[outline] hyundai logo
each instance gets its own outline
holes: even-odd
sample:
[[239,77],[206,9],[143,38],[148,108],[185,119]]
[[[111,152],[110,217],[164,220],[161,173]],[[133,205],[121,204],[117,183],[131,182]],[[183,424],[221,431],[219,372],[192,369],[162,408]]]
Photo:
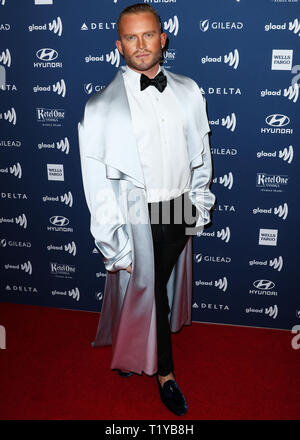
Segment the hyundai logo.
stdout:
[[61,216],[54,216],[50,218],[51,225],[52,224],[56,226],[67,226],[69,224],[69,220],[65,217]]
[[58,56],[58,52],[56,50],[49,48],[45,48],[38,50],[36,53],[36,55],[40,60],[45,61],[51,61],[55,60]]
[[275,287],[275,283],[269,280],[256,280],[253,284],[257,289],[264,290],[270,290],[274,288]]
[[279,114],[271,114],[273,115],[269,115],[265,120],[268,125],[275,127],[282,127],[287,125],[290,123],[290,119],[285,115]]

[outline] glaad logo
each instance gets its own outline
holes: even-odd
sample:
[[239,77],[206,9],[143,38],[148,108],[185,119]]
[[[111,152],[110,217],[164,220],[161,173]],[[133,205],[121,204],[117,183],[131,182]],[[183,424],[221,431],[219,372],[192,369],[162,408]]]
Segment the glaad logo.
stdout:
[[12,106],[12,108],[7,111],[8,112],[0,113],[0,120],[2,119],[6,120],[14,125],[16,125],[17,119],[17,117],[15,109]]
[[74,256],[76,256],[76,254],[77,250],[76,245],[74,241],[70,242],[72,243],[68,243],[68,244],[64,246],[64,250],[70,254]]
[[112,51],[108,54],[106,54],[106,62],[111,63],[111,65],[113,65],[117,68],[119,67],[120,61],[120,54],[118,50],[119,49],[114,49],[116,50]]
[[37,25],[33,24],[28,26],[28,29],[30,32],[35,31],[41,31],[48,30],[60,37],[62,34],[63,29],[62,22],[60,17],[55,18],[57,19],[53,19],[53,21],[48,23],[48,27],[46,23],[42,25]]
[[11,67],[11,55],[9,50],[7,47],[6,51],[2,51],[2,54],[0,51],[0,63],[1,63],[7,67]]
[[59,140],[61,141],[54,142],[50,144],[40,143],[37,145],[38,149],[54,149],[56,148],[61,151],[68,155],[69,153],[70,146],[69,141],[67,137],[64,137],[66,138]]
[[11,270],[9,269],[16,270],[21,270],[25,272],[30,275],[32,275],[32,265],[30,261],[28,261],[21,264],[14,265],[10,264],[5,264],[4,267],[7,270]]
[[[279,150],[278,154],[278,158],[281,159],[289,164],[291,164],[293,160],[294,152],[293,147],[294,146],[290,145],[289,146],[284,148],[283,150]],[[266,152],[262,150],[263,151],[257,152],[257,158],[276,158],[277,156],[277,151],[271,152]]]
[[80,297],[80,292],[78,288],[77,287],[67,291],[59,291],[55,290],[51,291],[51,294],[54,295],[70,296],[71,297],[75,300],[79,301]]
[[230,115],[226,116],[226,118],[222,118],[222,126],[224,126],[228,129],[232,131],[232,132],[235,131],[236,125],[236,117],[235,113],[232,113],[230,117]]
[[22,169],[20,163],[17,163],[12,166],[0,169],[0,173],[8,173],[8,172],[16,177],[20,179],[22,178]]
[[51,92],[51,90],[64,98],[66,95],[66,85],[64,79],[61,79],[61,80],[52,85],[45,86],[41,86],[37,85],[38,86],[33,86],[33,90],[35,93],[40,92]]
[[55,246],[57,245],[51,245],[51,244],[47,246],[47,250],[50,251],[64,251],[68,253],[73,256],[76,256],[77,251],[75,242],[73,240],[72,242],[65,245]]
[[24,214],[20,215],[17,217],[15,219],[16,224],[20,225],[19,226],[24,228],[25,230],[27,227],[27,219],[25,214],[23,213]]
[[277,207],[271,208],[267,209],[259,208],[259,207],[252,210],[253,214],[270,214],[279,215],[277,216],[284,220],[287,218],[288,214],[288,204],[286,203],[283,204],[285,205],[280,205]]
[[223,185],[226,188],[230,190],[232,189],[233,183],[233,176],[232,172],[228,172],[230,173],[226,174],[222,177],[217,178],[217,177],[212,180],[213,183],[219,183]]
[[59,197],[59,196],[54,197],[48,196],[43,196],[42,198],[43,202],[59,202],[59,201],[63,203],[67,206],[72,207],[73,205],[73,197],[71,192],[69,190],[69,192],[64,194]]
[[265,31],[267,31],[267,32],[271,30],[275,31],[278,30],[287,30],[287,29],[300,37],[300,22],[297,17],[293,20],[295,21],[285,22],[281,24],[274,24],[270,22],[270,23],[265,25]]
[[215,281],[203,281],[201,280],[195,281],[195,285],[198,287],[199,286],[207,286],[216,287],[223,291],[224,293],[227,289],[228,285],[227,278],[225,277],[222,278],[224,279],[220,279]]
[[[224,63],[227,64],[235,69],[237,69],[237,68],[239,64],[239,53],[237,49],[235,49],[234,52],[229,52],[229,54],[225,54],[224,57]],[[211,63],[221,63],[222,61],[222,56],[216,57],[209,57],[207,54],[206,56],[201,58],[201,60],[202,64]]]
[[237,49],[234,49],[234,52],[230,52],[228,55],[224,55],[224,62],[228,64],[230,65],[228,66],[235,68],[233,69],[237,69],[237,68],[239,64],[239,53]]
[[286,87],[284,90],[284,97],[286,97],[290,100],[291,100],[295,103],[297,102],[299,95],[299,84],[297,83],[292,84],[294,85],[289,86],[288,90]]
[[250,307],[246,308],[245,311],[247,313],[252,313],[265,314],[273,318],[274,319],[277,317],[278,313],[278,309],[277,305],[274,305],[264,309],[263,307],[259,309],[257,309]]
[[179,24],[178,17],[175,15],[173,19],[171,17],[168,21],[164,21],[164,30],[167,31],[175,36],[177,36],[179,29]]
[[265,314],[266,314],[273,318],[273,319],[277,319],[276,318],[278,314],[278,309],[277,305],[273,305],[275,306],[270,306],[269,308],[265,308]]
[[197,236],[211,237],[215,237],[219,238],[227,243],[230,241],[230,235],[231,237],[230,228],[228,227],[224,228],[219,231],[218,230],[216,234],[215,231],[211,232],[199,232],[198,231]]
[[268,262],[268,260],[263,261],[259,261],[255,260],[249,261],[249,265],[252,266],[254,265],[259,266],[268,266],[268,265],[274,269],[280,272],[282,270],[283,266],[283,260],[282,256],[279,256],[279,257],[269,261],[269,265]]
[[22,169],[20,163],[18,163],[16,164],[11,167],[10,168],[10,173],[14,175],[16,177],[20,179],[22,178]]

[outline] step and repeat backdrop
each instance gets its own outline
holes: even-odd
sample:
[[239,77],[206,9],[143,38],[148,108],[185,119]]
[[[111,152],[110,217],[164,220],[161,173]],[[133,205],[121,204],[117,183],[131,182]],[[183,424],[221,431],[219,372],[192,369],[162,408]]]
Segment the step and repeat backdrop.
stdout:
[[[288,0],[145,0],[157,9],[169,38],[169,45],[164,57],[164,68],[192,77],[205,95],[212,135],[210,139],[214,170],[212,188],[218,200],[210,224],[202,235],[193,237],[193,320],[198,321],[286,329],[300,323],[300,303],[298,278],[299,214],[299,179],[297,175],[299,164],[300,2]],[[102,261],[89,230],[89,217],[82,186],[77,131],[77,126],[88,98],[105,87],[124,63],[115,47],[117,18],[124,7],[136,2],[116,0],[0,0],[0,190],[1,198],[0,231],[1,270],[0,283],[0,301],[88,311],[100,311],[106,275]]]

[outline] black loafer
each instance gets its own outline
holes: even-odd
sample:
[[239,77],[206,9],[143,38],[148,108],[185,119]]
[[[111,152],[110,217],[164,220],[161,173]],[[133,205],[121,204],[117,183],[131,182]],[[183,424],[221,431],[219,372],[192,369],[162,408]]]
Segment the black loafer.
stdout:
[[163,387],[161,386],[157,375],[156,377],[159,389],[161,399],[165,406],[171,411],[175,414],[179,416],[184,415],[187,411],[187,404],[184,396],[180,390],[175,380],[169,380],[164,383]]
[[125,372],[121,370],[117,369],[119,370],[117,370],[119,375],[122,377],[129,377],[134,373],[130,372]]

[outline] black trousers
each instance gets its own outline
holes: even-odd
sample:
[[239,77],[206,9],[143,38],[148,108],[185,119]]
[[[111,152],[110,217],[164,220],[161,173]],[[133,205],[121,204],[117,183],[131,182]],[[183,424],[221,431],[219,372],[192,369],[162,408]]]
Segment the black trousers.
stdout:
[[180,196],[167,202],[162,202],[148,203],[148,208],[151,225],[154,253],[155,277],[155,294],[157,325],[157,344],[158,366],[158,374],[164,376],[168,374],[174,370],[172,355],[171,337],[169,321],[169,314],[170,310],[166,287],[173,268],[186,244],[190,236],[186,234],[186,227],[192,227],[196,224],[197,216],[196,208],[190,201],[186,192]]

